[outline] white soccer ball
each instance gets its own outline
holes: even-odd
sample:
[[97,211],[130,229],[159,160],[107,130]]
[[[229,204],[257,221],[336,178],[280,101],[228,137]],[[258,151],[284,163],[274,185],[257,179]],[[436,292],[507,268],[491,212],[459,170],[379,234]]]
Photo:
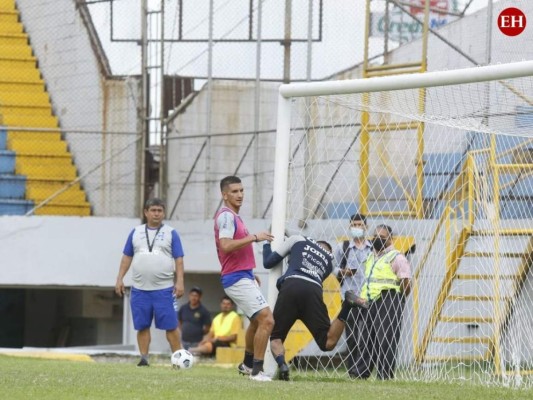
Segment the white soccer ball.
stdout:
[[171,363],[173,368],[182,369],[187,369],[192,367],[194,363],[194,357],[188,350],[180,349],[172,354],[171,359]]

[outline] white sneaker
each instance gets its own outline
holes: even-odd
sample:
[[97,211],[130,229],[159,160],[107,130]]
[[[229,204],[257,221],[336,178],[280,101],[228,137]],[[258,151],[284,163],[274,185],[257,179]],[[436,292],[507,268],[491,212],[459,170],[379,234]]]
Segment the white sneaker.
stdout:
[[268,376],[263,372],[262,371],[255,375],[250,375],[249,379],[256,381],[264,382],[268,382],[272,381],[272,378]]

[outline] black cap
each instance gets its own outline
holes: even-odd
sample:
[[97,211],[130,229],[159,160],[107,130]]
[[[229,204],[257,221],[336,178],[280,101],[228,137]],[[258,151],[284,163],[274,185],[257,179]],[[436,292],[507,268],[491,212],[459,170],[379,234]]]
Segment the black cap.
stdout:
[[196,292],[200,295],[202,295],[202,289],[200,287],[196,286],[195,286],[190,289],[189,293],[194,292]]

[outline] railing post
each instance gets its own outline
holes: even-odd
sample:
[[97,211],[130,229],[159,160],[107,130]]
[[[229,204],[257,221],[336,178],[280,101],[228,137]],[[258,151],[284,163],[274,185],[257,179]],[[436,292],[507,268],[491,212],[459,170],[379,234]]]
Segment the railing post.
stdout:
[[473,228],[474,218],[474,200],[475,196],[474,173],[474,162],[473,155],[468,154],[467,158],[467,162],[468,196],[468,228],[470,232]]
[[502,314],[500,296],[501,283],[500,280],[500,228],[499,183],[499,171],[497,161],[496,135],[492,133],[490,145],[490,168],[492,171],[493,182],[492,205],[488,218],[491,222],[493,226],[494,248],[494,271],[492,271],[493,279],[494,301],[493,305],[494,313],[494,356],[495,373],[505,379],[506,377],[506,371],[501,358],[501,349],[500,342],[501,338],[500,331],[500,325],[502,322]]

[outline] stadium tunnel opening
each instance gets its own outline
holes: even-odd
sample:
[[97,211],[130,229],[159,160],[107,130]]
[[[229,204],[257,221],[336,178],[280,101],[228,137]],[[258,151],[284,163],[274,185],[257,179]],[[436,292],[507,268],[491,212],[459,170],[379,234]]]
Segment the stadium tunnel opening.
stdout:
[[123,300],[115,295],[113,289],[71,288],[0,288],[0,347],[9,348],[36,347],[63,347],[113,344],[122,343],[123,315]]

